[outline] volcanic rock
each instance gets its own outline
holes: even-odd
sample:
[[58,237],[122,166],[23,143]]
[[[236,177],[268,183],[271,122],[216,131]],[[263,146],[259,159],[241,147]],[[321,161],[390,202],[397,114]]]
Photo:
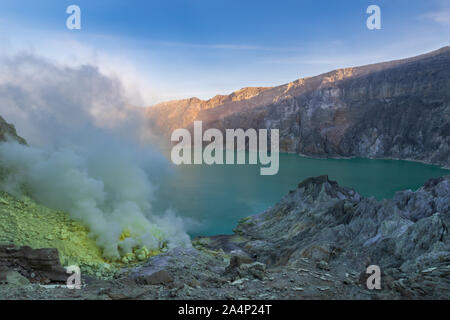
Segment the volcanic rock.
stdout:
[[10,271],[14,271],[19,273],[26,278],[33,282],[51,283],[54,282],[66,282],[68,277],[65,269],[61,266],[57,249],[52,248],[40,249],[33,249],[27,246],[18,247],[14,245],[0,245],[0,268],[6,275],[7,278]]

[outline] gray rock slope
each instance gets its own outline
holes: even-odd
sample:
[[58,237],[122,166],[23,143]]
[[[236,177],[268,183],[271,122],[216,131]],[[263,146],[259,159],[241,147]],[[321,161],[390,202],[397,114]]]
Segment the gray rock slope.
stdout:
[[[414,286],[407,287],[411,296],[424,294],[429,296],[450,295],[450,237],[448,232],[450,225],[450,176],[430,180],[421,188],[415,192],[407,191],[398,192],[393,199],[378,201],[373,198],[364,198],[352,189],[339,186],[336,182],[330,181],[326,175],[302,181],[297,190],[292,191],[271,209],[261,214],[244,219],[234,231],[247,240],[240,244],[243,250],[258,260],[271,265],[294,265],[303,258],[326,263],[335,273],[343,273],[352,271],[364,272],[368,265],[378,265],[390,279],[414,279]],[[412,290],[416,285],[417,291]]]
[[[237,299],[241,298],[260,299],[450,299],[450,238],[448,232],[450,224],[450,175],[436,179],[430,179],[419,191],[399,191],[393,199],[378,201],[373,198],[365,198],[352,189],[343,187],[323,176],[306,179],[272,208],[261,214],[243,219],[235,230],[235,234],[194,239],[194,248],[182,250],[178,249],[154,258],[131,272],[126,278],[139,283],[158,285],[161,290],[157,297],[161,299],[180,299],[216,298]],[[366,269],[370,265],[378,265],[381,270],[381,290],[368,290]]]

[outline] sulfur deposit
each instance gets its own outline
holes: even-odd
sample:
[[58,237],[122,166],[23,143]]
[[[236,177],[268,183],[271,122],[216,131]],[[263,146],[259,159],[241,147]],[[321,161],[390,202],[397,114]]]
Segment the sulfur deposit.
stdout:
[[[27,196],[19,200],[5,192],[0,192],[0,243],[13,243],[17,245],[25,245],[35,248],[58,248],[61,264],[65,266],[78,264],[83,272],[102,278],[107,278],[112,276],[122,267],[142,261],[160,252],[156,250],[150,251],[145,247],[137,248],[125,254],[119,261],[109,261],[104,258],[101,250],[93,237],[89,235],[89,230],[80,223],[70,218],[68,214],[62,211],[54,210],[38,204]],[[129,237],[129,233],[125,229],[119,241],[123,241]]]

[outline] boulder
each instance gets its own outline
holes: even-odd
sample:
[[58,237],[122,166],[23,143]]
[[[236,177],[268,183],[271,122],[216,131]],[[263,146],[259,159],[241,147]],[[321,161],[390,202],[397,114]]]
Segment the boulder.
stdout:
[[8,274],[9,271],[14,271],[19,273],[26,278],[33,282],[40,282],[44,283],[61,282],[66,283],[68,276],[65,270],[60,263],[58,250],[53,248],[36,249],[26,246],[19,247],[14,245],[0,245],[0,270],[3,270],[4,274]]
[[232,255],[230,259],[230,263],[226,269],[226,273],[230,272],[235,269],[239,267],[243,264],[249,264],[255,261],[249,257],[244,255]]
[[172,276],[168,271],[163,269],[164,270],[161,270],[145,274],[142,274],[134,279],[139,284],[150,285],[154,285],[165,284],[173,282],[174,280]]
[[263,280],[265,275],[266,269],[266,265],[262,263],[258,262],[253,262],[255,263],[247,264],[243,264],[238,268],[238,272],[241,277],[245,277],[250,275],[260,280]]
[[5,275],[5,282],[10,285],[19,286],[24,286],[30,284],[30,281],[19,273],[20,272],[14,271],[8,271]]

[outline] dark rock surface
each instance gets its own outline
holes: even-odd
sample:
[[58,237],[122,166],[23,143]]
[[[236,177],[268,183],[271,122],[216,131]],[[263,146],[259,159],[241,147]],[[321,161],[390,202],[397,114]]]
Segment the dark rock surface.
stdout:
[[288,195],[273,208],[262,214],[248,218],[239,224],[235,232],[249,240],[242,243],[244,250],[270,266],[296,265],[303,257],[315,262],[320,269],[329,269],[336,273],[362,272],[370,265],[379,265],[384,274],[401,281],[389,284],[400,291],[403,282],[409,281],[422,290],[415,291],[409,287],[407,296],[450,297],[450,237],[448,232],[450,225],[450,176],[430,180],[417,192],[407,191],[398,192],[392,200],[377,201],[372,198],[363,198],[354,190],[342,187],[324,176],[306,180],[300,184],[298,189]]
[[48,249],[33,249],[27,246],[19,247],[12,245],[0,245],[0,280],[6,281],[8,275],[11,271],[18,273],[30,281],[37,283],[56,283],[54,282],[64,283],[67,281],[68,275],[60,263],[57,249],[50,248]]

